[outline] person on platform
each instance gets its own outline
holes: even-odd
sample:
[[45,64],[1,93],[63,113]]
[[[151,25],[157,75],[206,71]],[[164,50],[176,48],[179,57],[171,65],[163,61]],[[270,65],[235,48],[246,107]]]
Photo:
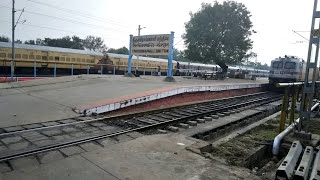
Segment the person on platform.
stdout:
[[159,64],[158,69],[158,76],[161,76],[161,68]]
[[180,66],[179,62],[177,62],[176,69],[176,75],[179,76],[180,74],[180,70],[179,72]]

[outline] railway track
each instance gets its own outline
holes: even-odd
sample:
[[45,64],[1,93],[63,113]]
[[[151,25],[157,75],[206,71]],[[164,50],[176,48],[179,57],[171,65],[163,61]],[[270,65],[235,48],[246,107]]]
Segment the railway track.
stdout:
[[[247,95],[193,105],[164,110],[146,114],[141,113],[114,117],[105,117],[87,120],[71,119],[56,121],[4,128],[0,129],[0,140],[2,144],[0,147],[0,162],[5,162],[9,160],[41,153],[90,142],[96,142],[99,140],[116,136],[132,132],[139,132],[147,134],[160,132],[171,131],[179,131],[179,127],[186,128],[192,127],[196,123],[204,123],[212,117],[220,115],[228,115],[232,111],[238,112],[242,110],[267,104],[280,99],[280,95],[272,93],[256,93],[258,94]],[[1,152],[1,146],[3,150]]]

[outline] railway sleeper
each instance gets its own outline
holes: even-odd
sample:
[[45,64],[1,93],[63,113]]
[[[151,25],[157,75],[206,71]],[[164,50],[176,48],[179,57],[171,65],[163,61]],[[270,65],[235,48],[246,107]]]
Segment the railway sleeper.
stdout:
[[[128,120],[109,121],[105,124],[109,126],[125,127],[123,132],[114,132],[115,135],[125,134],[125,132],[136,131],[143,131],[152,128],[159,128],[159,126],[166,126],[168,130],[175,132],[179,131],[179,128],[174,125],[170,124],[177,124],[177,122],[186,122],[187,125],[196,126],[199,121],[193,121],[190,119],[195,119],[198,117],[202,117],[200,121],[204,123],[206,120],[206,116],[208,120],[212,117],[212,118],[219,117],[219,112],[215,116],[207,117],[214,113],[215,109],[217,109],[216,112],[226,111],[227,107],[234,108],[239,106],[233,103],[229,103],[232,104],[228,106],[224,105],[219,106],[214,109],[203,111],[199,113],[184,113],[189,117],[181,117],[176,120],[170,120],[163,118],[150,115],[140,118],[146,121],[142,122],[134,118],[126,119]],[[233,129],[233,125],[227,125],[222,127],[211,133],[200,135],[206,139],[216,138],[223,134],[227,133]],[[88,137],[81,137],[74,142],[69,142],[73,144],[88,142],[97,140],[108,137],[113,137],[109,134],[104,134],[102,135],[95,135]],[[244,99],[238,102],[244,105],[250,104]],[[158,133],[166,133],[168,132],[162,129],[157,129]],[[58,149],[60,145],[52,145],[52,149]],[[61,143],[61,145],[68,143],[69,141]],[[221,112],[220,115],[225,116]],[[35,148],[35,152],[39,151]],[[3,160],[7,157],[2,157]],[[158,124],[154,124],[155,121]],[[253,99],[249,101],[254,101]],[[67,144],[63,146],[68,146]],[[11,156],[16,156],[15,154]],[[176,112],[179,110],[175,110]],[[151,121],[149,121],[152,120],[152,124]],[[146,125],[151,124],[152,125]]]

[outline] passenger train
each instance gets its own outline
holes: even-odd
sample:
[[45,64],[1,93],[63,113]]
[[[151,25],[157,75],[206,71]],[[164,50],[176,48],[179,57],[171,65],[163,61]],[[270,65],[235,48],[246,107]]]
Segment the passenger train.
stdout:
[[[184,75],[199,76],[200,76],[205,73],[216,73],[221,71],[222,70],[218,65],[212,64],[189,63],[187,63],[189,62],[179,62],[180,67],[179,70],[180,74]],[[242,66],[228,66],[228,72],[227,76],[230,78],[249,79],[253,79],[256,77],[268,77],[269,73],[269,70],[265,70],[250,68],[252,67]]]
[[[271,69],[269,75],[269,83],[272,84],[286,82],[296,82],[303,81],[305,80],[306,72],[306,62],[302,59],[295,56],[289,56],[285,55],[287,56],[277,58],[271,61]],[[319,80],[320,76],[319,75],[319,67],[317,67],[316,70],[315,76],[316,80]],[[313,74],[312,68],[311,70],[310,68],[309,74],[309,78],[311,78]]]
[[[105,57],[102,53],[84,50],[73,49],[43,46],[23,44],[15,44],[15,60],[14,65],[15,69],[15,73],[19,74],[32,73],[35,65],[37,73],[52,73],[55,65],[57,69],[57,73],[70,73],[71,69],[74,74],[86,73],[89,68],[90,73],[103,73],[105,74],[110,73],[123,74],[127,71],[128,61],[128,55],[108,53],[108,57]],[[166,75],[168,67],[168,60],[164,59],[147,57],[141,57],[132,56],[132,70],[134,73],[137,66],[140,74],[144,74],[148,75],[157,74],[159,70],[162,75]],[[174,60],[172,66],[174,74],[175,75],[201,76],[204,74],[213,74],[222,70],[218,65],[210,64],[179,62]],[[269,73],[265,70],[261,70],[237,66],[229,66],[228,73],[229,77],[238,78],[261,76],[259,77],[267,77]],[[4,42],[0,42],[0,74],[10,74],[11,48],[11,43]]]

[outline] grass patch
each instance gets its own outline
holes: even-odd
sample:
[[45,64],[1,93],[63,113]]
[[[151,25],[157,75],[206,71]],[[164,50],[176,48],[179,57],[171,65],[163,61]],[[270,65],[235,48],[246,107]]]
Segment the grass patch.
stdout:
[[[240,135],[233,139],[227,142],[222,144],[218,147],[215,147],[212,152],[212,156],[219,156],[225,159],[230,165],[243,166],[246,159],[255,149],[261,145],[270,144],[272,143],[274,138],[279,134],[279,129],[280,115],[271,120],[249,131],[242,135]],[[320,119],[316,120],[311,120],[306,123],[308,129],[312,134],[316,134],[320,135]],[[286,126],[290,124],[289,116],[288,114],[286,122]],[[294,119],[295,120],[299,118],[299,114],[295,112]]]
[[266,144],[270,144],[278,133],[278,120],[271,120],[266,123],[259,126],[251,130],[246,133],[235,138],[227,142],[222,144],[218,147],[213,149],[212,155],[217,156],[223,157],[229,164],[239,166],[243,166],[244,161],[258,146]]
[[309,131],[313,134],[315,134],[320,135],[320,121],[318,120],[311,120],[306,122],[306,126],[308,127],[308,131]]

